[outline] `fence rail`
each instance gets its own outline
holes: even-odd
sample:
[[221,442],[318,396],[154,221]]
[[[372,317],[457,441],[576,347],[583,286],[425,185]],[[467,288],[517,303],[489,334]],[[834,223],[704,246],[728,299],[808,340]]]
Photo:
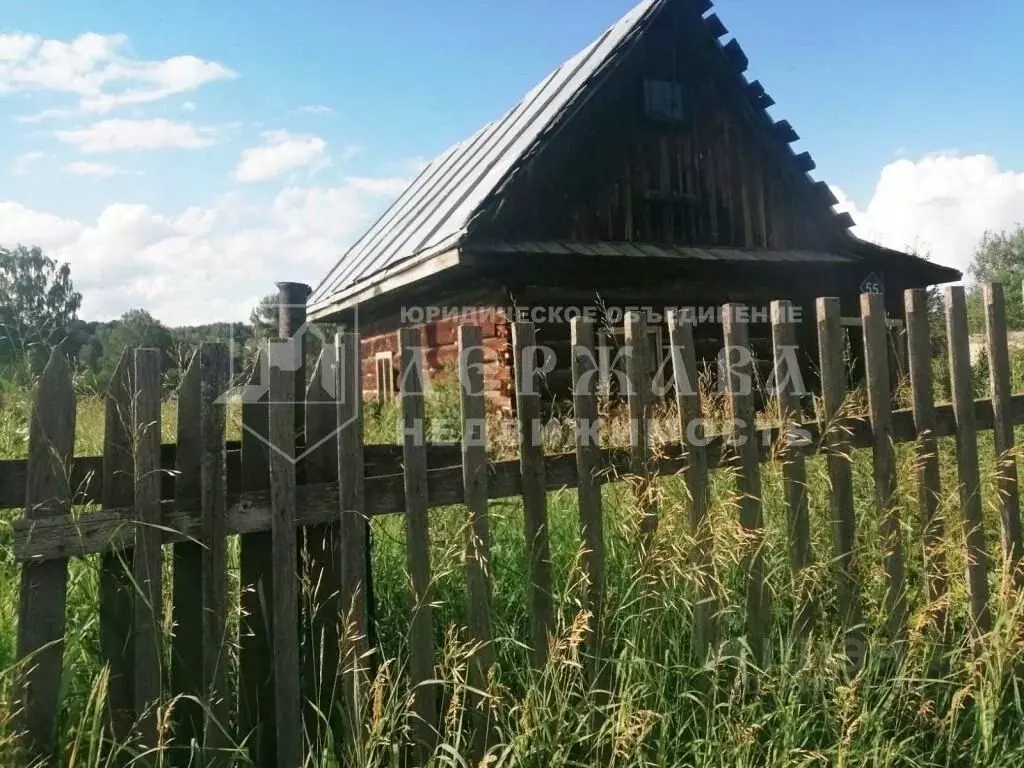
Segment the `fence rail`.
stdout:
[[[868,448],[873,457],[874,495],[886,544],[887,634],[900,636],[908,614],[903,533],[895,497],[895,443],[917,444],[927,595],[935,599],[948,589],[934,544],[945,534],[935,523],[939,479],[934,441],[956,437],[973,629],[979,636],[989,628],[988,587],[991,564],[981,519],[978,430],[994,430],[1001,462],[1015,470],[1000,475],[1003,553],[1016,568],[1022,551],[1012,426],[1024,423],[1024,396],[1011,395],[1002,288],[990,285],[984,292],[990,345],[991,399],[973,401],[963,288],[945,291],[953,404],[934,406],[927,297],[918,290],[906,296],[912,410],[893,410],[884,312],[879,296],[862,298],[868,415],[848,414],[839,301],[820,298],[816,317],[822,388],[821,423],[804,420],[788,368],[795,334],[784,301],[772,306],[773,351],[779,424],[757,428],[752,394],[742,386],[752,361],[727,353],[725,380],[734,427],[726,434],[704,436],[692,329],[678,313],[668,319],[680,441],[655,446],[648,425],[652,401],[643,342],[647,335],[642,316],[628,315],[625,329],[631,441],[628,448],[602,448],[592,437],[598,410],[594,325],[579,318],[572,322],[573,411],[577,444],[574,453],[546,456],[537,432],[540,415],[533,325],[513,324],[520,459],[487,463],[484,383],[474,361],[478,329],[460,328],[463,440],[461,446],[427,446],[423,439],[424,398],[412,331],[401,333],[403,446],[396,449],[363,445],[361,412],[354,402],[334,400],[322,373],[359,365],[360,337],[343,333],[323,355],[304,396],[295,397],[295,374],[272,365],[274,346],[265,349],[250,384],[264,394],[243,404],[243,440],[225,443],[226,349],[205,344],[192,361],[179,390],[177,446],[160,446],[159,360],[149,349],[125,354],[108,393],[104,457],[73,458],[75,405],[69,366],[58,351],[49,362],[36,394],[27,461],[0,463],[0,505],[25,505],[25,516],[13,524],[14,552],[23,572],[17,652],[27,663],[18,683],[26,748],[44,757],[55,748],[69,558],[101,554],[100,647],[111,673],[108,707],[113,732],[145,749],[158,741],[156,704],[183,693],[210,704],[177,709],[172,743],[196,742],[214,751],[233,730],[259,766],[301,764],[304,700],[324,711],[324,689],[341,692],[341,704],[325,718],[336,740],[361,738],[357,715],[366,697],[369,633],[367,520],[374,515],[404,514],[413,618],[409,637],[416,718],[409,755],[419,764],[431,751],[438,721],[428,516],[430,508],[464,504],[468,513],[466,552],[469,633],[481,647],[470,674],[480,682],[492,664],[488,500],[512,496],[523,499],[532,662],[543,665],[553,618],[547,492],[577,487],[592,615],[590,647],[599,653],[605,565],[600,486],[629,476],[645,514],[640,546],[645,548],[658,527],[657,477],[680,473],[689,487],[688,516],[697,567],[712,568],[712,537],[707,535],[709,471],[729,463],[741,495],[740,522],[752,542],[764,536],[760,464],[782,459],[793,575],[804,632],[819,619],[812,597],[801,589],[803,575],[816,558],[834,562],[841,618],[849,628],[862,620],[850,451]],[[830,480],[827,515],[835,523],[832,553],[811,552],[805,458],[824,453]],[[746,559],[746,635],[756,654],[763,655],[772,610],[758,547]],[[242,625],[237,645],[238,695],[230,699],[225,675],[234,643],[227,642],[227,536],[240,536]],[[702,654],[720,637],[712,579],[700,579],[704,593],[694,616],[694,647]],[[171,668],[165,675],[160,627],[164,546],[173,558]],[[747,345],[746,330],[729,304],[722,335],[728,353]],[[488,740],[485,721],[476,720],[471,744],[480,755]],[[320,590],[309,603],[299,591],[300,574]],[[323,661],[316,671],[304,666],[311,655]],[[100,504],[101,510],[73,511],[85,502]],[[326,744],[321,723],[310,738]]]

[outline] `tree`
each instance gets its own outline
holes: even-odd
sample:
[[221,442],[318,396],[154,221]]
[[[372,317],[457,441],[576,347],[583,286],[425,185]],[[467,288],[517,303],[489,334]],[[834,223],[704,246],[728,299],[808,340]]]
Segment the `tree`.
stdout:
[[972,332],[981,332],[984,328],[984,310],[982,304],[981,285],[990,282],[1003,283],[1005,292],[1007,320],[1010,329],[1024,329],[1024,300],[1021,288],[1024,277],[1024,225],[1018,225],[1012,232],[986,232],[976,250],[968,271],[972,286],[969,299],[969,313]]
[[102,339],[102,352],[100,364],[101,373],[106,381],[112,375],[125,349],[143,347],[160,349],[163,369],[167,371],[173,361],[171,357],[172,339],[170,330],[146,311],[139,309],[133,309],[125,313],[120,320],[112,325]]
[[0,361],[26,360],[33,363],[45,360],[52,349],[62,343],[80,307],[82,298],[74,289],[68,264],[59,264],[36,247],[19,246],[13,249],[0,248]]
[[278,308],[279,298],[277,293],[264,296],[250,314],[250,325],[252,326],[254,339],[260,342],[267,339],[276,338],[278,330]]

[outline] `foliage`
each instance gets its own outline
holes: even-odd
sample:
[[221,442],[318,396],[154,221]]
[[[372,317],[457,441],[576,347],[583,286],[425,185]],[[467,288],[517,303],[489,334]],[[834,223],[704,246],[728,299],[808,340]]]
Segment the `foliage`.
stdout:
[[969,298],[969,315],[972,332],[976,333],[984,331],[984,311],[980,286],[989,282],[1002,283],[1005,287],[1006,314],[1009,329],[1024,329],[1024,299],[1021,288],[1024,283],[1024,225],[1018,225],[1013,231],[986,232],[976,250],[967,273],[973,284]]
[[82,300],[81,294],[74,290],[69,264],[59,264],[36,247],[19,246],[12,249],[0,248],[0,363],[10,366],[14,362],[28,361],[31,371],[38,371],[52,349],[64,340],[76,316]]

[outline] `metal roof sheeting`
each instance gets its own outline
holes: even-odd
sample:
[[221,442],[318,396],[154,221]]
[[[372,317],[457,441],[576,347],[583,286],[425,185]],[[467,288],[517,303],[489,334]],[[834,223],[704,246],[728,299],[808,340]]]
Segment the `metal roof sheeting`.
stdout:
[[346,253],[313,294],[309,305],[314,311],[329,303],[340,291],[398,263],[416,257],[427,258],[448,248],[460,239],[476,211],[502,183],[549,128],[553,128],[573,100],[624,48],[641,27],[668,0],[644,0],[588,47],[559,67],[506,115],[440,155],[413,182],[384,215]]
[[519,242],[501,242],[474,243],[468,250],[475,254],[492,255],[516,255],[601,256],[719,261],[778,263],[789,262],[846,263],[860,261],[854,256],[821,251],[803,250],[750,249],[730,247],[700,247],[632,242],[525,241]]

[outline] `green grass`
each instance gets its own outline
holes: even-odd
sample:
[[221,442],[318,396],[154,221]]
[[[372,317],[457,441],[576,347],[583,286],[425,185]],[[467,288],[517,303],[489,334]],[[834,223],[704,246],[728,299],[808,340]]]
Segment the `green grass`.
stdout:
[[[596,679],[585,641],[587,624],[575,492],[566,490],[548,496],[557,624],[547,666],[531,671],[527,662],[526,568],[521,505],[515,500],[496,500],[491,507],[496,667],[487,685],[494,741],[487,765],[552,767],[597,765],[632,766],[1016,766],[1024,764],[1024,707],[1019,680],[1024,602],[997,566],[991,574],[995,627],[975,651],[966,643],[967,599],[964,584],[964,549],[953,445],[944,439],[940,450],[952,637],[944,655],[922,594],[923,566],[913,445],[899,447],[899,492],[912,612],[906,639],[897,645],[878,633],[867,632],[867,662],[855,675],[850,672],[836,614],[831,568],[831,527],[827,517],[828,478],[823,460],[811,460],[808,471],[815,563],[812,580],[822,614],[815,635],[805,643],[794,637],[794,589],[788,563],[787,521],[779,463],[761,465],[766,531],[764,548],[773,614],[768,659],[758,670],[743,644],[745,575],[741,565],[751,546],[739,526],[733,479],[727,467],[712,476],[712,515],[724,642],[708,660],[693,657],[691,633],[695,574],[687,556],[690,545],[685,519],[686,488],[679,477],[659,479],[660,528],[652,549],[642,556],[638,547],[639,515],[627,482],[604,487],[607,570],[606,653]],[[381,651],[366,743],[346,757],[350,765],[393,765],[408,735],[407,688],[403,681],[409,616],[403,519],[394,515],[374,521],[374,577]],[[467,714],[464,545],[466,510],[456,506],[430,512],[438,680],[443,681],[443,722],[434,765],[465,765]],[[100,712],[104,683],[99,654],[97,609],[98,557],[73,560],[69,582],[61,740],[62,763],[75,767],[115,765]],[[0,533],[0,749],[0,766],[22,766],[14,750],[12,677],[19,582],[6,527]],[[874,509],[870,453],[860,451],[853,462],[866,625],[883,627],[884,576],[878,512]],[[996,464],[990,434],[980,438],[988,545],[993,555],[999,552]],[[102,436],[102,404],[86,399],[79,410],[77,451],[97,454]],[[16,410],[26,403],[9,394],[0,417],[0,457],[25,453]],[[367,441],[395,441],[393,406],[371,409]],[[453,403],[441,392],[433,402],[436,422],[450,424]],[[313,753],[309,765],[334,765],[331,749]],[[246,766],[244,750],[238,745],[225,762]],[[150,755],[153,764],[171,764],[171,752]],[[167,405],[164,422],[170,428],[174,406]]]

